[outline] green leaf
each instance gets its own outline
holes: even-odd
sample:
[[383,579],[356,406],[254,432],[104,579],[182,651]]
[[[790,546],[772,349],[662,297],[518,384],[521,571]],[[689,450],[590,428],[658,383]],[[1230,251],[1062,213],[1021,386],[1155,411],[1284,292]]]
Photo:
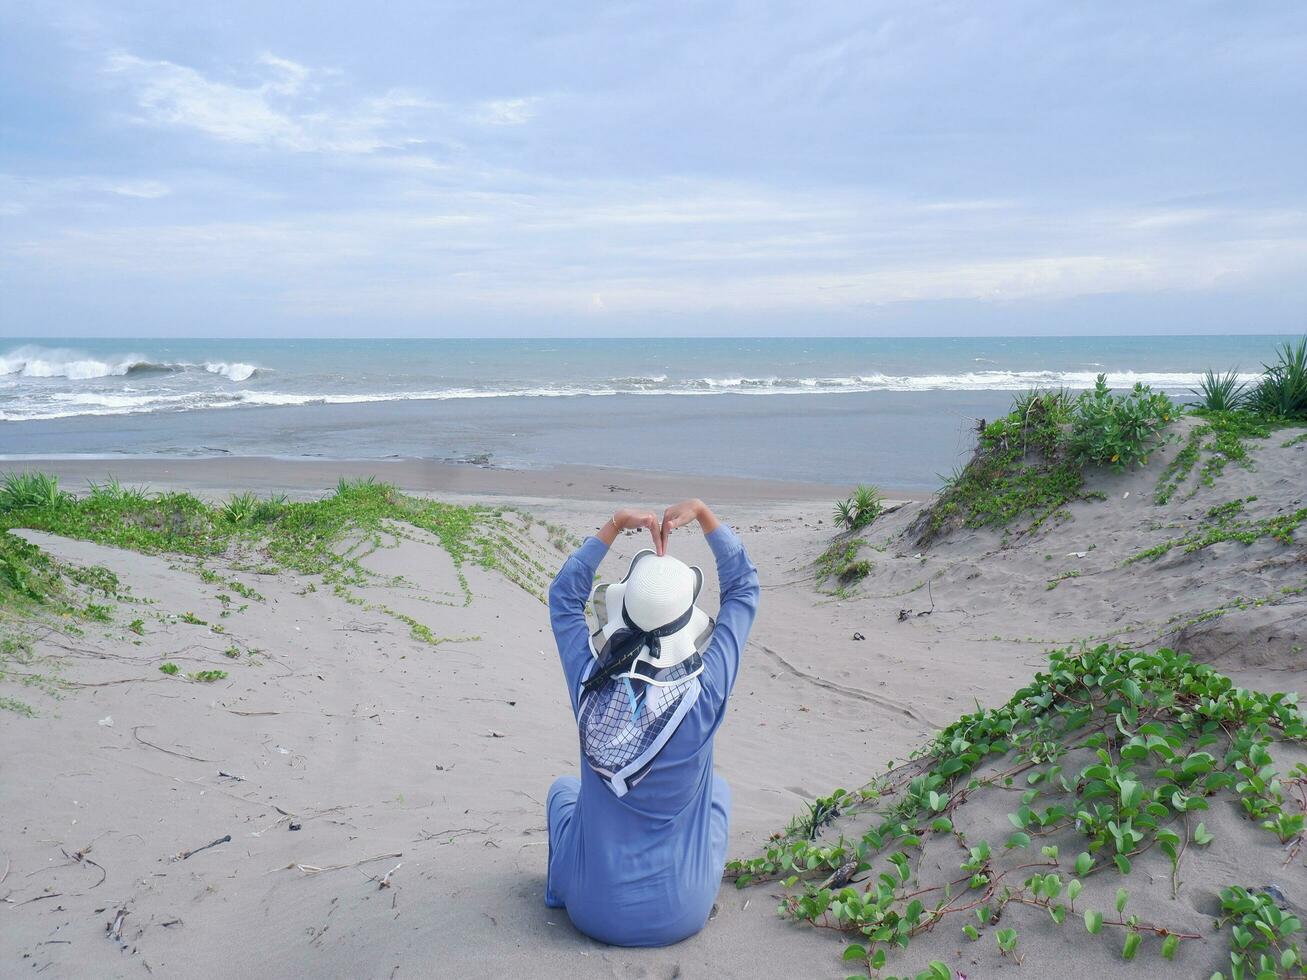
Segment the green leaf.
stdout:
[[1173,959],[1179,944],[1179,938],[1174,935],[1168,935],[1164,940],[1161,949],[1161,956],[1165,959],[1169,961]]
[[1125,907],[1128,901],[1128,891],[1123,887],[1118,887],[1116,895],[1115,908],[1118,913],[1123,913]]
[[968,924],[963,927],[964,934],[974,942],[980,938],[978,930],[970,924]]
[[1069,901],[1074,902],[1075,898],[1081,893],[1083,886],[1080,880],[1076,879],[1072,879],[1066,886],[1066,894]]
[[951,820],[946,817],[940,817],[931,822],[931,830],[938,833],[946,833],[952,830],[953,825]]
[[1031,840],[1028,834],[1021,832],[1015,832],[1006,840],[1005,847],[1009,849],[1022,848],[1029,846]]
[[1123,945],[1122,954],[1124,960],[1133,960],[1142,941],[1141,935],[1136,932],[1129,932],[1126,937]]
[[873,970],[882,970],[886,961],[886,952],[882,949],[877,949],[870,955],[870,965]]
[[864,946],[860,944],[854,943],[845,948],[843,955],[843,960],[847,961],[854,960],[865,960],[868,956],[868,952]]
[[1131,869],[1131,863],[1124,854],[1117,854],[1114,858],[1115,863],[1122,875],[1126,875],[1130,873]]
[[1095,910],[1086,910],[1084,913],[1084,919],[1087,932],[1091,934],[1096,934],[1101,930],[1103,919],[1102,913]]
[[1081,852],[1077,857],[1075,861],[1075,870],[1078,875],[1083,876],[1089,872],[1093,865],[1093,860],[1091,855],[1087,852]]
[[1143,787],[1138,781],[1124,779],[1119,782],[1119,794],[1122,806],[1126,808],[1136,808],[1142,797]]
[[1206,829],[1204,823],[1200,822],[1197,826],[1192,836],[1194,843],[1201,845],[1209,844],[1214,838]]

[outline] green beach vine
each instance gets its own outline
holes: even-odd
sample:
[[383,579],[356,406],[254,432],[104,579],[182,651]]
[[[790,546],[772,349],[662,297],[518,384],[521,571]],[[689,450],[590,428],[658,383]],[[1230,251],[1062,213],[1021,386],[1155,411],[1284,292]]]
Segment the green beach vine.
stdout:
[[[732,861],[726,870],[739,887],[775,879],[787,890],[777,909],[781,917],[849,935],[843,958],[877,976],[918,937],[951,921],[963,936],[978,943],[988,931],[1000,955],[1020,960],[1022,920],[1012,913],[1039,911],[1059,926],[1074,918],[1091,934],[1112,934],[1125,961],[1149,949],[1169,961],[1204,935],[1178,924],[1130,910],[1128,884],[1135,860],[1155,849],[1168,860],[1172,896],[1183,888],[1182,863],[1215,839],[1200,817],[1216,799],[1231,800],[1255,829],[1297,850],[1304,833],[1304,766],[1282,775],[1271,756],[1275,744],[1304,742],[1307,731],[1294,694],[1245,691],[1209,667],[1166,648],[1150,652],[1107,644],[1050,652],[1048,666],[1001,707],[976,710],[941,731],[917,756],[856,791],[839,789],[813,803],[755,857]],[[1230,978],[1302,976],[1296,938],[1302,924],[1271,896],[1233,882],[1222,894],[1221,932],[1229,944]],[[948,966],[934,961],[915,977],[951,977]],[[950,851],[956,872],[932,878],[923,869],[948,865]],[[1006,831],[984,818],[988,812],[1006,811]]]

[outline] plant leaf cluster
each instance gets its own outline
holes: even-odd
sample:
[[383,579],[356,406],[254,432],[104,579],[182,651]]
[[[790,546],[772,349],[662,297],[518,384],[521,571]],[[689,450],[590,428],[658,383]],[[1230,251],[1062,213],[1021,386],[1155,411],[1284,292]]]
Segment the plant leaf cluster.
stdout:
[[827,581],[834,580],[836,584],[836,594],[845,594],[850,588],[870,574],[872,565],[869,559],[858,559],[858,552],[865,543],[863,538],[849,538],[844,540],[838,540],[829,547],[816,559],[814,565],[816,572],[817,584],[820,588]]
[[[1302,770],[1282,780],[1270,755],[1275,743],[1307,740],[1307,731],[1294,694],[1245,691],[1217,672],[1167,648],[1151,652],[1104,644],[1093,649],[1051,651],[1048,667],[1002,706],[969,713],[938,734],[919,756],[856,792],[841,789],[811,804],[808,812],[771,840],[760,856],[729,862],[728,871],[740,885],[777,878],[788,891],[777,909],[782,916],[854,937],[844,956],[876,973],[918,936],[952,920],[966,937],[977,942],[989,930],[1000,955],[1020,960],[1020,913],[1045,915],[1059,926],[1073,916],[1091,934],[1112,931],[1125,961],[1150,948],[1168,960],[1201,935],[1126,912],[1130,893],[1122,884],[1110,909],[1081,897],[1086,883],[1101,873],[1127,883],[1137,858],[1155,847],[1170,863],[1172,895],[1179,893],[1181,862],[1215,839],[1198,817],[1218,800],[1234,802],[1254,827],[1283,841],[1302,842],[1302,795],[1285,792],[1288,784],[1301,785]],[[1233,977],[1298,975],[1297,951],[1288,940],[1299,927],[1295,920],[1243,895],[1219,923],[1230,943]],[[1007,837],[971,833],[968,803],[985,795],[1009,802]],[[957,873],[929,881],[920,869],[946,861],[949,846],[957,848]],[[1254,915],[1280,938],[1241,920]],[[1270,947],[1252,948],[1250,928]],[[1263,954],[1279,963],[1268,973]]]
[[1204,514],[1197,527],[1180,536],[1160,543],[1126,559],[1127,565],[1144,560],[1154,561],[1177,548],[1189,555],[1223,542],[1234,541],[1250,545],[1264,537],[1286,545],[1294,544],[1296,531],[1307,519],[1307,507],[1261,518],[1254,518],[1243,515],[1246,504],[1255,501],[1256,497],[1239,498],[1211,508]]
[[837,526],[847,530],[859,530],[871,524],[883,512],[883,496],[875,486],[859,485],[851,497],[835,502],[834,520]]

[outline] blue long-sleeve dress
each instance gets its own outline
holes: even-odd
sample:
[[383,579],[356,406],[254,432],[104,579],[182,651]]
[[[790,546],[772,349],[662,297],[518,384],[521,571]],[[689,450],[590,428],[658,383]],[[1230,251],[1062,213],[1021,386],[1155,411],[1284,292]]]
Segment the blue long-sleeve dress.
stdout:
[[[618,798],[581,756],[580,777],[564,776],[553,782],[547,802],[549,838],[546,904],[565,908],[575,927],[600,941],[621,946],[663,946],[683,940],[704,928],[719,887],[726,853],[730,800],[728,784],[713,773],[713,740],[738,672],[740,655],[756,615],[759,593],[757,571],[736,534],[723,524],[707,536],[717,564],[721,604],[700,677],[702,692],[647,773],[625,796]],[[549,602],[552,623],[575,717],[582,673],[592,658],[584,610],[598,566],[609,549],[600,539],[591,536],[568,558],[550,587]]]

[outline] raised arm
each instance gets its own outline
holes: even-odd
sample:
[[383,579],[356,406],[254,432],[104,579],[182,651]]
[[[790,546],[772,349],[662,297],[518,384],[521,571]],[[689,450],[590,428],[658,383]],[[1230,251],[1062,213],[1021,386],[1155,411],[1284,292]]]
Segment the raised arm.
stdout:
[[589,628],[585,618],[585,606],[591,591],[596,571],[621,530],[644,527],[649,529],[657,547],[661,547],[657,518],[652,512],[625,509],[620,510],[568,557],[551,584],[549,591],[549,607],[552,627],[574,711],[577,706],[577,682],[590,656],[588,640]]
[[757,570],[749,558],[741,541],[731,528],[721,523],[703,501],[694,498],[668,509],[663,518],[662,533],[664,547],[670,531],[695,521],[699,524],[714,554],[720,586],[720,607],[710,645],[705,655],[706,687],[724,704],[738,673],[740,656],[756,616],[760,591]]

